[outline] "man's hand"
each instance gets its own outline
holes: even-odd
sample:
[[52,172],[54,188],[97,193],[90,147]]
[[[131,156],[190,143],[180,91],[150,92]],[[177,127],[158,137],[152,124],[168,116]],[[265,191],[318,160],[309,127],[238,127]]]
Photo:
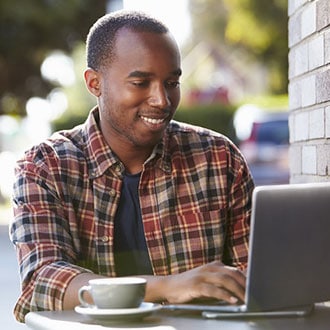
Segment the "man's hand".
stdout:
[[[145,301],[165,301],[169,303],[185,303],[197,298],[212,298],[226,301],[229,303],[234,304],[240,301],[244,301],[245,287],[245,275],[239,270],[235,268],[223,265],[221,262],[216,261],[179,274],[164,276],[139,276],[147,279],[147,284]],[[65,309],[70,309],[79,304],[78,295],[78,291],[80,287],[87,284],[89,279],[105,277],[89,273],[84,273],[79,275],[71,281],[65,293],[63,307]]]
[[226,301],[233,304],[239,301],[244,301],[245,289],[245,276],[239,269],[223,265],[220,261],[216,261],[179,274],[160,277],[151,277],[147,276],[147,286],[146,301],[164,300],[170,303],[185,303],[197,298],[213,298]]

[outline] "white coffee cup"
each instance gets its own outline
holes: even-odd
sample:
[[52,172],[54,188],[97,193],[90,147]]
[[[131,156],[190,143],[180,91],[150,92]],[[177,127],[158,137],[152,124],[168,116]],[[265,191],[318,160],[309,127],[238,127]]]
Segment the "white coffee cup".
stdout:
[[[115,278],[106,278],[89,280],[88,285],[84,286],[79,289],[78,296],[80,302],[82,306],[91,308],[96,307],[102,309],[134,308],[139,307],[145,297],[146,281],[145,279],[136,277],[119,277]],[[84,298],[84,292],[89,292],[93,300],[95,305],[88,303]]]

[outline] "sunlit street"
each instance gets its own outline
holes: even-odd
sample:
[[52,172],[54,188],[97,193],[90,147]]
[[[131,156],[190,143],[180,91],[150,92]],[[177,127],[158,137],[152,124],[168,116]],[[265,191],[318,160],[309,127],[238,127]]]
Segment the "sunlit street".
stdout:
[[1,263],[0,282],[2,286],[1,289],[0,308],[1,312],[0,328],[4,330],[15,330],[24,329],[27,327],[15,321],[13,314],[13,308],[16,300],[19,294],[19,283],[18,268],[13,247],[8,238],[8,227],[5,223],[7,217],[11,215],[11,211],[3,208],[0,208],[0,247]]

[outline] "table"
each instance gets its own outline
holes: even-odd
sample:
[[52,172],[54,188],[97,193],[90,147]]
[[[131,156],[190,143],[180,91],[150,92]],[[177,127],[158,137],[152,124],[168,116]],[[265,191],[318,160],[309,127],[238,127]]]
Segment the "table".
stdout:
[[321,304],[316,306],[315,309],[309,316],[304,317],[266,318],[214,320],[202,318],[199,313],[190,313],[179,311],[169,311],[161,310],[139,321],[122,322],[96,321],[73,311],[55,311],[31,312],[26,315],[26,325],[30,328],[36,330],[91,330],[128,329],[151,330],[216,330],[222,329],[235,330],[259,329],[304,330],[304,329],[321,330],[330,329],[330,307]]

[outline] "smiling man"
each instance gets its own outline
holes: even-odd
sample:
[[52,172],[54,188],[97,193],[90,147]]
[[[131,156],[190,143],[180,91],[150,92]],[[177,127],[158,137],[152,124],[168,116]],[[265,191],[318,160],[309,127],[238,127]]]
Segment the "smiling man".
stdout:
[[253,182],[246,164],[238,149],[225,136],[200,127],[196,127],[172,120],[180,99],[180,53],[174,38],[162,23],[142,13],[121,11],[101,17],[90,30],[87,40],[87,68],[84,75],[87,88],[97,98],[97,105],[90,113],[85,123],[71,130],[58,132],[44,142],[30,149],[17,164],[14,192],[15,218],[11,226],[11,238],[17,251],[22,283],[22,292],[14,310],[17,319],[23,322],[26,313],[32,310],[53,310],[70,309],[79,304],[77,290],[93,278],[138,275],[147,278],[146,301],[178,303],[187,302],[195,298],[217,298],[233,303],[244,299],[245,283],[244,271],[247,261],[250,211]]
[[[180,100],[179,79],[181,75],[179,51],[170,33],[164,33],[159,27],[159,33],[143,31],[138,33],[132,29],[123,26],[116,34],[116,40],[112,56],[112,64],[104,63],[95,63],[90,60],[89,67],[84,74],[88,89],[98,98],[100,117],[100,126],[105,139],[110,147],[122,161],[125,166],[127,172],[132,173],[142,172],[142,165],[151,154],[154,147],[161,139],[166,128],[173,116]],[[92,32],[88,40],[94,38]],[[91,45],[88,49],[94,53]]]

